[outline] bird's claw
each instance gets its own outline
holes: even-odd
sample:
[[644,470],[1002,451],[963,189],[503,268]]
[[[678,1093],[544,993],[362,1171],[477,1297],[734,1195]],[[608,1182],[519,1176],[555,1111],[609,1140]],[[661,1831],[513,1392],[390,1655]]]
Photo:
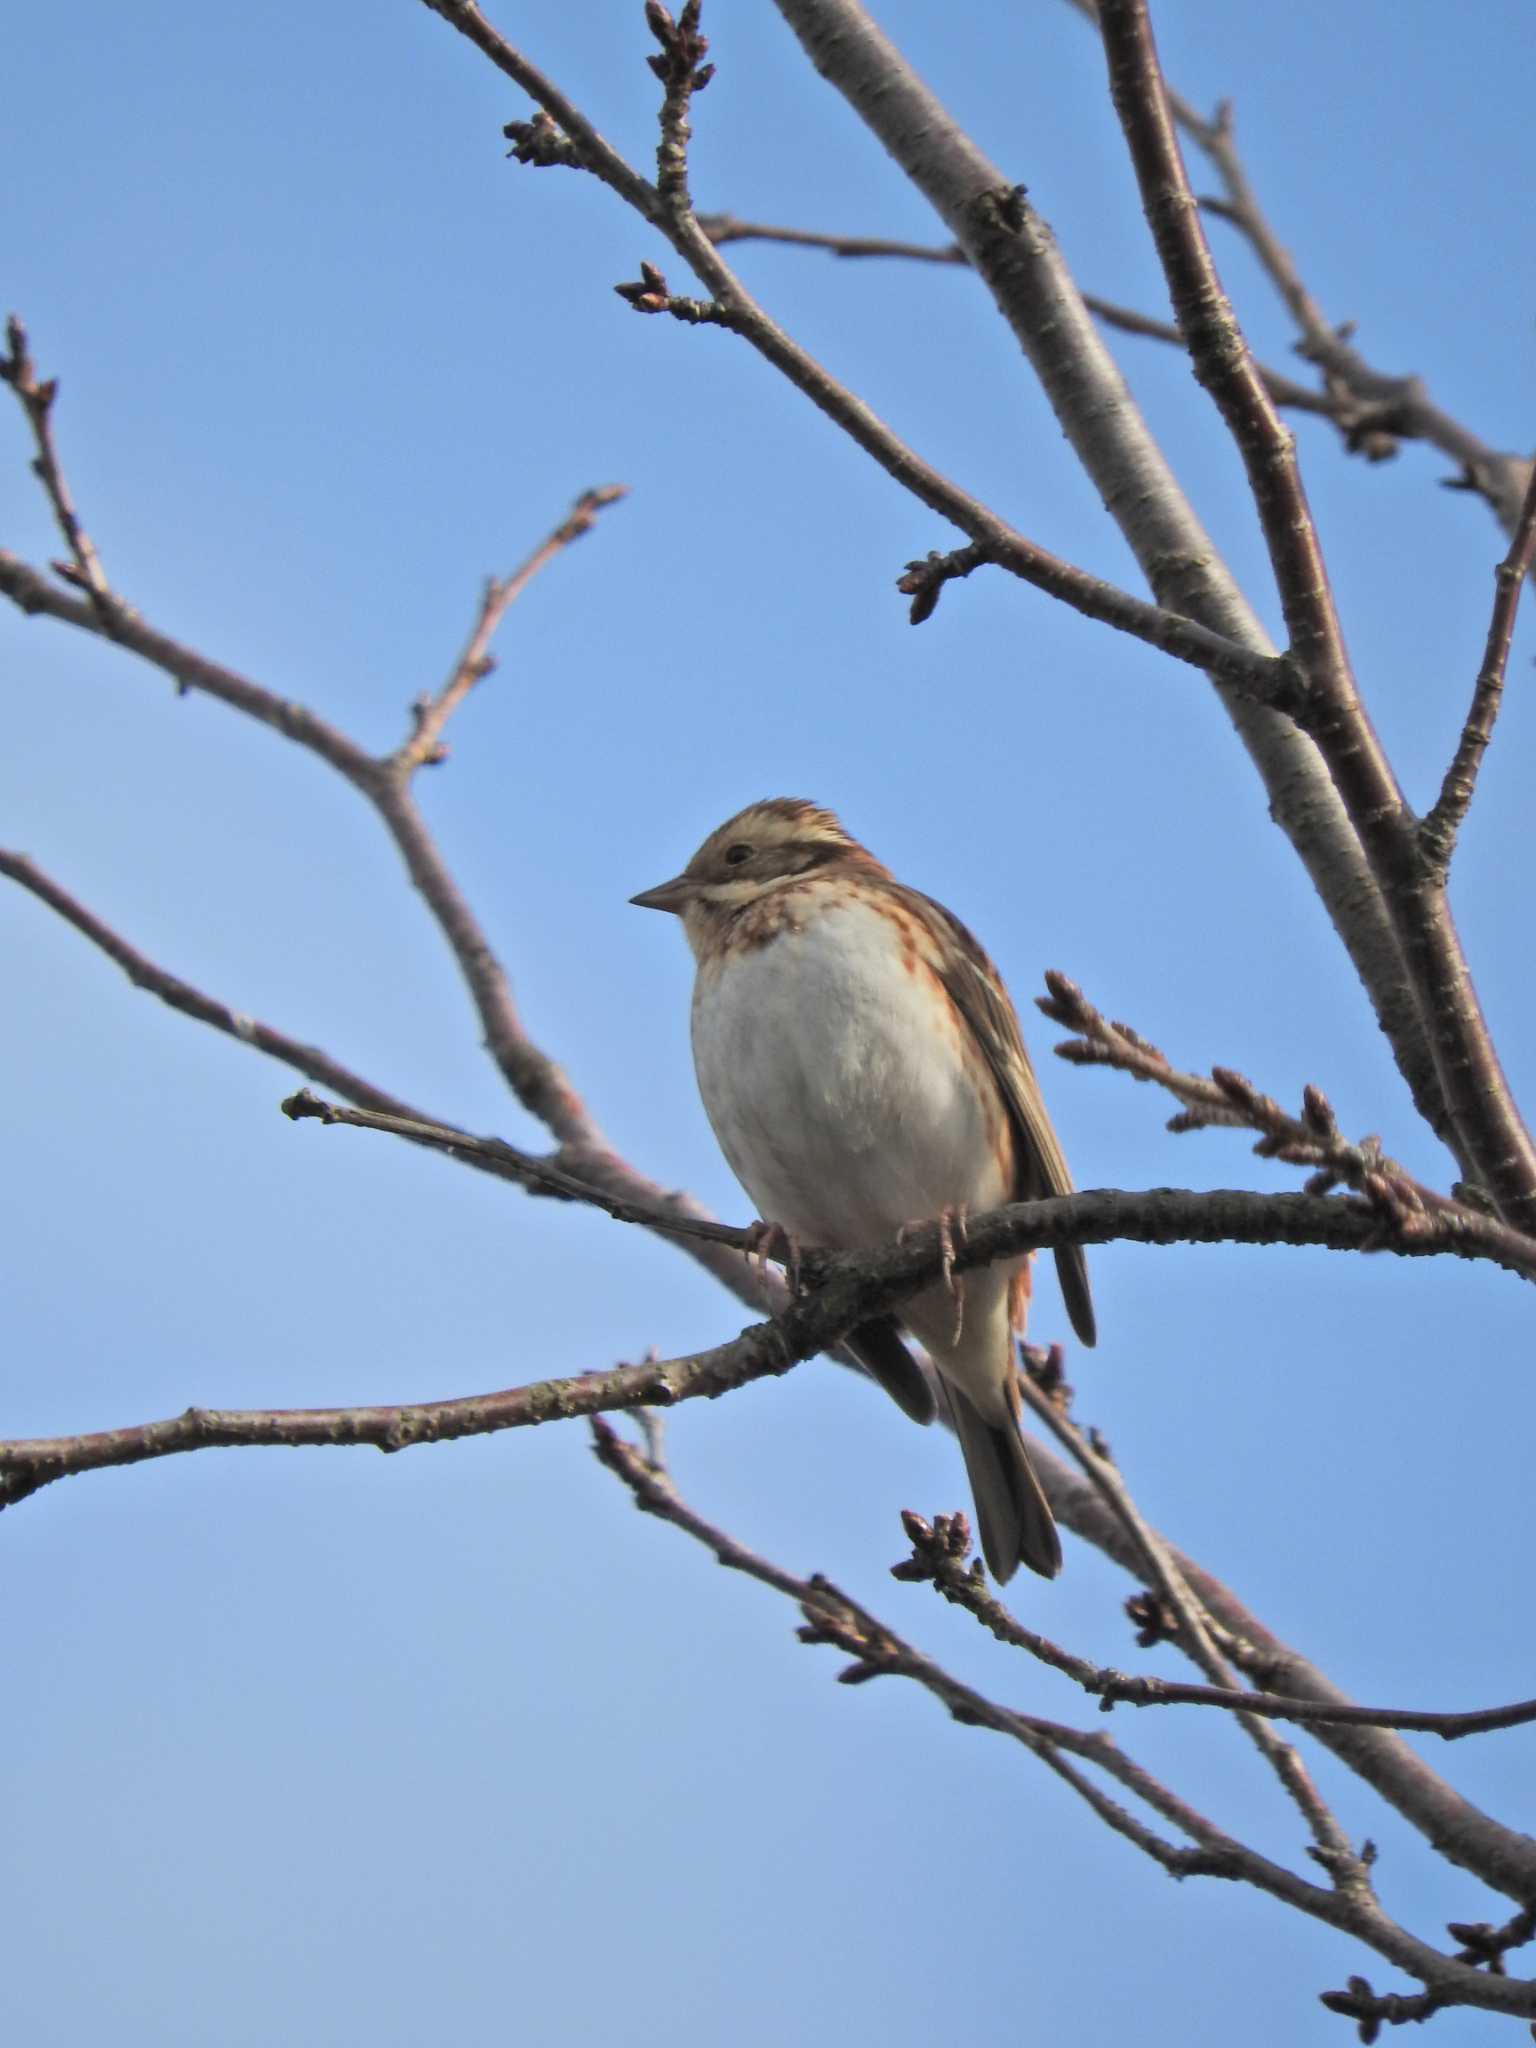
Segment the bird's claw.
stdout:
[[782,1265],[791,1295],[798,1296],[801,1290],[801,1265],[802,1249],[798,1239],[778,1223],[756,1220],[748,1228],[745,1256],[760,1269],[770,1260]]

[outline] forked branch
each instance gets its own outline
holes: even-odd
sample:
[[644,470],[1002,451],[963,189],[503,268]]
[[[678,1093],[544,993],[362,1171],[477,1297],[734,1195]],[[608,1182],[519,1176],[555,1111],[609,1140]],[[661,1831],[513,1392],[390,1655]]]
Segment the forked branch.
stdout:
[[[906,1678],[933,1695],[960,1724],[988,1729],[1019,1743],[1069,1785],[1107,1825],[1175,1877],[1213,1876],[1244,1883],[1362,1941],[1426,1986],[1441,2003],[1536,2017],[1536,1983],[1513,1980],[1436,1949],[1389,1918],[1371,1886],[1369,1856],[1325,1887],[1314,1884],[1233,1837],[1098,1731],[1092,1733],[1003,1706],[959,1680],[819,1573],[802,1578],[761,1557],[705,1519],[683,1499],[653,1442],[645,1449],[628,1442],[601,1418],[593,1418],[594,1449],[601,1462],[621,1480],[641,1510],[676,1527],[707,1549],[726,1568],[743,1573],[795,1602],[803,1618],[798,1637],[809,1646],[834,1646],[851,1660],[838,1674],[840,1682],[854,1686],[882,1677]],[[1100,1774],[1172,1832],[1162,1833],[1094,1781]]]

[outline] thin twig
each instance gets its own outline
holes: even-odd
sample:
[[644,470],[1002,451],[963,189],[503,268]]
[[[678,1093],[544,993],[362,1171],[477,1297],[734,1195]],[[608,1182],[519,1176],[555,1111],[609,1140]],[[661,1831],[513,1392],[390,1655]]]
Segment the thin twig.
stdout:
[[[1094,619],[1112,625],[1217,678],[1255,702],[1289,704],[1297,679],[1286,661],[1252,648],[1169,607],[1148,603],[1039,547],[926,462],[775,323],[713,246],[694,215],[664,205],[655,188],[631,169],[556,89],[465,0],[423,0],[425,4],[466,37],[548,113],[584,164],[659,228],[710,291],[711,318],[731,326],[901,485],[979,544],[1002,568]],[[4,588],[4,561],[0,557],[0,589]],[[641,311],[673,310],[646,304]]]
[[25,612],[44,614],[89,632],[101,634],[174,678],[182,689],[204,692],[319,756],[351,783],[376,809],[451,950],[469,992],[491,1056],[518,1099],[564,1145],[604,1147],[603,1135],[558,1065],[533,1042],[523,1026],[505,970],[482,925],[449,870],[409,791],[410,771],[387,756],[376,757],[304,705],[281,696],[176,641],[128,611],[118,616],[109,632],[92,604],[57,590],[32,567],[0,549],[0,591]]
[[[625,1209],[686,1251],[744,1304],[754,1309],[778,1307],[788,1296],[758,1265],[726,1249],[741,1235],[716,1224],[690,1196],[661,1188],[606,1149],[563,1146],[543,1160],[494,1142],[483,1142],[380,1088],[323,1051],[236,1009],[149,959],[22,854],[0,851],[0,873],[30,892],[114,961],[135,985],[179,1012],[331,1089],[361,1109],[377,1113],[383,1127],[465,1164],[537,1192],[566,1194],[579,1184],[585,1202]],[[332,1104],[327,1113],[336,1121],[342,1113]]]
[[124,608],[109,586],[96,550],[78,516],[62,468],[52,428],[52,413],[58,390],[58,379],[39,380],[30,354],[26,328],[19,317],[12,314],[6,324],[7,353],[0,359],[0,381],[11,385],[34,437],[36,452],[32,467],[43,487],[72,561],[52,564],[56,573],[88,595],[103,631],[112,634]]
[[1495,595],[1482,663],[1474,687],[1470,711],[1437,800],[1420,827],[1420,845],[1436,877],[1443,883],[1447,875],[1458,834],[1471,804],[1482,759],[1491,740],[1502,697],[1506,669],[1523,586],[1536,560],[1536,468],[1533,464],[1510,549],[1495,571]]
[[527,1190],[596,1208],[616,1220],[642,1226],[663,1235],[693,1239],[746,1253],[757,1243],[750,1228],[725,1225],[710,1219],[679,1215],[660,1201],[641,1201],[586,1180],[553,1158],[540,1158],[497,1138],[479,1137],[417,1117],[331,1103],[304,1089],[285,1099],[279,1107],[290,1120],[348,1126],[396,1136],[485,1170]]
[[663,209],[674,218],[684,217],[693,210],[687,176],[687,153],[691,135],[689,116],[693,96],[709,85],[715,66],[704,62],[709,40],[700,32],[701,0],[686,0],[676,20],[658,0],[646,0],[644,17],[661,50],[646,61],[664,86],[664,97],[659,119],[656,187]]
[[[1527,458],[1497,451],[1432,401],[1420,376],[1379,372],[1351,345],[1352,325],[1331,323],[1305,284],[1297,266],[1261,206],[1238,151],[1232,105],[1224,100],[1211,118],[1200,113],[1189,100],[1170,88],[1169,104],[1177,124],[1209,160],[1221,180],[1224,197],[1203,196],[1199,202],[1204,212],[1226,219],[1243,235],[1288,310],[1298,335],[1297,351],[1322,372],[1328,400],[1349,447],[1375,461],[1391,454],[1400,440],[1420,439],[1457,462],[1459,473],[1452,487],[1475,491],[1487,502],[1507,534],[1514,534],[1531,465]],[[1097,0],[1067,0],[1080,15],[1098,26]]]
[[[1168,1636],[1217,1689],[1231,1690],[1233,1673],[1214,1640],[1202,1602],[1182,1570],[1176,1553],[1143,1516],[1121,1475],[1095,1434],[1079,1430],[1056,1400],[1049,1398],[1030,1375],[1021,1381],[1023,1397],[1036,1416],[1072,1456],[1127,1533],[1148,1580],[1174,1622]],[[1314,1839],[1312,1852],[1328,1871],[1335,1888],[1363,1895],[1369,1891],[1369,1873],[1294,1747],[1263,1719],[1238,1710],[1239,1725],[1304,1819]]]
[[[1132,1027],[1105,1018],[1066,976],[1047,971],[1048,996],[1035,1000],[1044,1015],[1081,1035],[1055,1047],[1057,1054],[1075,1064],[1105,1066],[1163,1087],[1183,1106],[1166,1127],[1176,1135],[1219,1126],[1257,1131],[1256,1155],[1313,1169],[1304,1189],[1310,1193],[1328,1193],[1341,1184],[1350,1187],[1380,1209],[1394,1231],[1412,1235],[1420,1217],[1430,1212],[1486,1218],[1487,1210],[1429,1188],[1387,1155],[1375,1136],[1352,1142],[1342,1134],[1328,1098],[1315,1085],[1304,1088],[1301,1114],[1292,1116],[1233,1069],[1217,1066],[1208,1077],[1176,1070],[1160,1050]],[[1512,1246],[1536,1241],[1500,1223]]]
[[488,649],[505,613],[539,572],[559,554],[591,530],[601,509],[626,497],[626,486],[611,485],[583,491],[568,514],[518,568],[502,579],[489,578],[470,637],[446,682],[436,694],[420,697],[412,707],[412,732],[388,759],[393,767],[407,773],[423,765],[437,765],[447,756],[441,735],[450,717],[473,688],[493,670],[496,661]]
[[1448,1741],[1536,1723],[1536,1698],[1493,1709],[1438,1711],[1332,1703],[1238,1687],[1187,1683],[1095,1665],[1021,1623],[991,1588],[978,1561],[966,1562],[971,1537],[964,1515],[936,1516],[932,1523],[909,1511],[901,1519],[912,1546],[912,1556],[892,1568],[896,1579],[933,1585],[943,1598],[970,1613],[995,1639],[1025,1652],[1080,1685],[1107,1713],[1123,1703],[1137,1708],[1184,1705],[1213,1708],[1308,1724],[1327,1723],[1435,1734]]
[[[698,216],[699,224],[717,248],[736,242],[764,242],[823,250],[843,259],[901,259],[952,267],[971,268],[968,256],[958,243],[926,244],[868,236],[847,236],[746,221],[725,212]],[[1086,292],[1082,302],[1106,325],[1139,337],[1154,339],[1182,349],[1185,343],[1176,326]],[[1260,366],[1260,374],[1272,399],[1279,405],[1316,414],[1343,423],[1341,402],[1269,367]]]
[[[880,1677],[905,1677],[930,1693],[963,1725],[983,1727],[1011,1738],[1052,1769],[1089,1803],[1108,1825],[1177,1877],[1203,1875],[1243,1882],[1360,1940],[1435,1990],[1444,2001],[1528,2016],[1536,2014],[1536,1986],[1493,1974],[1432,1948],[1389,1919],[1367,1888],[1315,1885],[1232,1837],[1129,1757],[1101,1731],[1090,1733],[1003,1706],[960,1681],[820,1574],[800,1578],[745,1547],[686,1504],[666,1468],[596,1417],[592,1423],[596,1456],[626,1486],[640,1509],[682,1530],[722,1563],[795,1601],[805,1620],[798,1633],[802,1643],[835,1646],[853,1661],[838,1674],[843,1684],[858,1685]],[[1165,1838],[1095,1787],[1065,1759],[1071,1758],[1101,1771],[1196,1845],[1190,1851]]]

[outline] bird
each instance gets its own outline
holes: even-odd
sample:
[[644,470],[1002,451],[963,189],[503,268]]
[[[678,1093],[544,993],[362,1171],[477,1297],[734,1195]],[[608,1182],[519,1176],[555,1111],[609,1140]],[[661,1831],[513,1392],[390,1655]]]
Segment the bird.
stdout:
[[[699,1094],[722,1152],[764,1222],[791,1246],[846,1251],[887,1245],[920,1219],[962,1228],[965,1214],[1019,1199],[1071,1193],[1071,1175],[1041,1098],[1013,1005],[994,965],[957,916],[897,878],[826,809],[805,799],[774,797],[752,803],[710,834],[677,877],[631,897],[633,905],[679,915],[696,964],[690,1031]],[[887,1315],[862,1324],[845,1340],[869,1372],[918,1423],[936,1413],[931,1385],[903,1342],[903,1330],[924,1345],[948,1402],[975,1502],[983,1556],[995,1581],[1006,1583],[1020,1562],[1049,1579],[1062,1565],[1059,1534],[1020,1433],[1021,1400],[1014,1338],[1029,1305],[1029,1255],[937,1281]],[[1064,1245],[1055,1255],[1064,1304],[1080,1341],[1095,1343],[1095,1318],[1082,1249]]]

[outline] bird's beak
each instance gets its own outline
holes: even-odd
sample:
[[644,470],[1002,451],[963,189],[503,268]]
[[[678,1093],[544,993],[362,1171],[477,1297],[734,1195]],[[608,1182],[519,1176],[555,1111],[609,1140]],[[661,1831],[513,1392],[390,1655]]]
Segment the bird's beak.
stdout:
[[694,894],[695,885],[687,875],[680,875],[658,886],[635,895],[629,900],[633,905],[681,915]]

